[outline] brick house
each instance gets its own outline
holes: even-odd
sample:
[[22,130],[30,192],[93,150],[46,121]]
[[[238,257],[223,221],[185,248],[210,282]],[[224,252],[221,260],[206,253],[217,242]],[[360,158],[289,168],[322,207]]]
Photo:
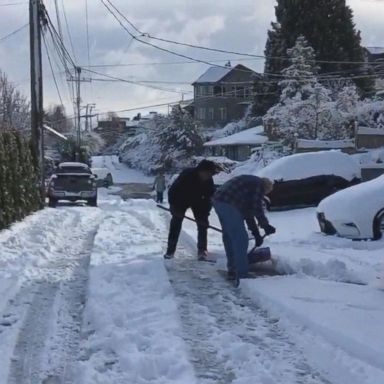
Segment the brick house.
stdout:
[[222,127],[232,121],[241,119],[244,115],[247,108],[252,103],[252,93],[254,77],[259,75],[251,69],[239,64],[234,67],[229,66],[223,67],[211,67],[193,83],[194,91],[193,114],[196,121],[200,122],[205,127]]

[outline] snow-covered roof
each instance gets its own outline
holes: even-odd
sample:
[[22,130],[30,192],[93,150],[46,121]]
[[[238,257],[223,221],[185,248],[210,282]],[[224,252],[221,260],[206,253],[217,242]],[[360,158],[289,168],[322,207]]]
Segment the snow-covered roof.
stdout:
[[333,150],[328,151],[311,152],[287,156],[276,160],[264,168],[254,173],[258,176],[270,178],[272,180],[299,180],[320,175],[333,175],[342,177],[349,181],[355,178],[361,178],[361,170],[359,164],[350,156],[339,151]]
[[384,47],[366,47],[367,51],[371,54],[377,55],[384,54]]
[[358,130],[358,134],[361,135],[383,135],[384,137],[384,129],[373,128],[365,127],[359,127]]
[[353,148],[355,147],[355,142],[353,139],[339,140],[328,140],[330,141],[322,140],[316,140],[298,139],[297,142],[297,147],[301,149],[313,148],[330,149]]
[[87,164],[78,162],[62,162],[64,163],[60,163],[59,165],[60,169],[62,167],[72,167],[88,169],[89,168]]
[[226,75],[234,68],[230,67],[225,67],[227,68],[214,66],[209,68],[192,84],[199,83],[214,83],[220,80]]
[[229,136],[210,141],[203,145],[209,147],[218,146],[225,146],[248,145],[259,145],[265,143],[269,139],[265,136],[261,134],[265,131],[264,130],[263,126],[257,126],[259,127],[254,127],[234,134]]

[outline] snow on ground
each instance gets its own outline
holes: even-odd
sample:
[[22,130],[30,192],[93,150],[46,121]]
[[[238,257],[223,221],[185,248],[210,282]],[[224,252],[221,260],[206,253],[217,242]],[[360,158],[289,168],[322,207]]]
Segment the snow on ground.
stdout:
[[123,183],[153,183],[153,177],[145,176],[142,172],[129,168],[125,163],[120,163],[117,156],[93,156],[92,159],[92,168],[102,168],[107,167],[112,173],[114,183],[120,184]]
[[[337,384],[353,383],[360,384],[378,384],[384,382],[384,334],[382,330],[382,321],[384,310],[381,304],[384,293],[384,241],[370,242],[356,242],[335,237],[328,237],[320,234],[314,208],[282,212],[269,213],[271,223],[277,227],[277,234],[266,240],[265,245],[270,246],[280,272],[288,275],[280,277],[268,277],[251,280],[246,280],[241,283],[241,291],[274,316],[279,319],[279,323],[303,351],[312,365],[331,382]],[[222,254],[222,247],[220,235],[213,232],[210,235],[210,250],[215,254]],[[194,223],[185,223],[185,230],[192,238],[196,237]],[[217,218],[212,214],[211,223],[218,225]],[[224,260],[220,259],[218,265],[225,266]]]
[[[19,384],[30,383],[119,384],[123,383],[148,384],[175,383],[296,384],[380,384],[384,382],[384,335],[382,331],[384,283],[384,240],[376,242],[356,242],[335,237],[326,237],[320,233],[313,208],[269,213],[270,222],[277,227],[277,233],[266,240],[265,245],[270,246],[281,276],[242,281],[240,289],[235,289],[216,272],[226,265],[220,233],[210,232],[210,251],[219,258],[216,264],[196,262],[195,247],[196,229],[193,223],[185,221],[176,259],[165,263],[162,257],[167,233],[167,213],[158,210],[153,202],[141,200],[122,201],[117,195],[108,195],[107,189],[100,189],[99,208],[64,206],[39,212],[0,234],[0,383]],[[117,168],[112,158],[106,158],[106,164],[113,174],[132,182],[147,181],[141,174]],[[219,225],[213,213],[212,224]]]
[[110,214],[99,228],[91,258],[89,289],[89,297],[85,312],[84,331],[87,336],[84,348],[84,355],[79,372],[78,382],[83,384],[110,383],[165,383],[196,383],[194,373],[182,339],[176,306],[162,257],[162,244],[156,235],[163,227],[163,223],[156,214],[153,202],[140,201],[124,203],[116,200],[109,208]]

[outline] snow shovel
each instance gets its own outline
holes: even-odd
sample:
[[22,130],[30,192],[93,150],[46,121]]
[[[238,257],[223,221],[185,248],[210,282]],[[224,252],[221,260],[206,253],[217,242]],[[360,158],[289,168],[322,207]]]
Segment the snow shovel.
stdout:
[[[271,259],[271,252],[269,247],[265,247],[259,248],[255,246],[252,250],[248,252],[247,256],[248,258],[249,264],[252,264],[259,263],[267,261]],[[220,228],[213,226],[209,225],[206,227],[221,233],[223,232]],[[170,213],[170,209],[160,204],[157,204],[157,207],[164,210]],[[198,223],[196,220],[187,216],[184,216],[185,219]],[[267,236],[265,235],[262,237],[264,238]],[[253,240],[253,237],[252,239],[249,240]]]
[[247,255],[249,264],[253,264],[265,262],[271,260],[271,251],[269,247],[267,247],[257,248],[256,246],[250,251],[249,251]]
[[[208,225],[207,228],[214,230],[217,232],[223,233],[221,232],[223,231],[219,228],[214,226]],[[196,220],[192,218],[187,216],[184,216],[182,217],[188,220],[192,221],[198,224],[205,225],[204,223],[197,222]],[[170,212],[172,211],[168,208],[160,204],[157,204],[157,207],[164,210],[168,212]]]

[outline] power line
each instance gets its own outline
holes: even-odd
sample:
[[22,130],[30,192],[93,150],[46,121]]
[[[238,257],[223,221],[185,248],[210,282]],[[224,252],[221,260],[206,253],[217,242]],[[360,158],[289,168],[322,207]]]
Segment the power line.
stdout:
[[[214,65],[214,64],[205,60],[199,59],[194,58],[186,55],[175,52],[170,50],[142,40],[135,35],[131,33],[127,27],[123,24],[110,7],[106,4],[104,0],[100,0],[102,3],[117,21],[121,26],[132,38],[141,43],[145,45],[150,46],[161,51],[180,57],[186,59],[191,60],[212,66],[227,68],[224,66]],[[129,23],[128,19],[114,6],[110,0],[107,0],[108,2],[125,21]]]
[[[199,45],[176,41],[174,40],[157,37],[150,34],[142,32],[113,4],[111,0],[106,0],[121,17],[133,28],[139,33],[141,37],[147,37],[147,38],[172,44],[203,50],[226,54],[230,54],[242,56],[262,59],[283,60],[288,60],[291,58],[280,56],[280,57],[260,55],[252,54],[244,52],[240,52],[215,48],[207,47]],[[365,61],[350,61],[328,60],[315,59],[310,61],[321,64],[334,64],[357,65],[372,65],[375,63],[369,63]],[[143,41],[139,39],[135,35],[135,38],[145,44],[150,45],[158,49],[164,50],[170,53],[183,56],[175,52],[161,48],[152,44]],[[104,0],[101,0],[105,6]],[[132,36],[131,32],[127,32]],[[112,11],[107,7],[110,12]],[[197,58],[192,60],[198,60]]]
[[177,91],[179,90],[165,88],[153,86],[139,82],[131,80],[124,79],[117,77],[109,75],[99,72],[84,68],[82,69],[86,71],[97,75],[103,76],[109,79],[116,81],[118,81],[141,86],[158,90],[180,94],[187,93],[186,91]]
[[[89,67],[94,68],[101,68],[106,67],[104,68],[113,67],[118,67],[141,66],[145,66],[168,65],[172,65],[195,64],[201,64],[193,60],[187,60],[183,61],[163,62],[152,62],[132,63],[110,64],[94,64]],[[208,60],[212,63],[225,63],[229,61],[254,61],[259,60],[261,59],[253,58],[247,58],[243,59],[229,58],[230,59],[212,60]]]
[[71,48],[73,56],[75,59],[75,61],[77,61],[75,52],[72,38],[69,26],[67,15],[64,3],[64,0],[61,1],[62,5],[63,12],[66,28],[67,32]]
[[21,31],[25,28],[29,26],[29,23],[27,23],[25,24],[12,32],[6,35],[1,38],[0,37],[0,42],[1,42],[16,34]]
[[60,100],[61,106],[63,106],[63,101],[61,95],[56,78],[55,74],[54,73],[53,67],[46,40],[44,33],[43,35],[42,35],[45,48],[49,64],[53,78],[56,89],[57,92]]
[[28,4],[28,2],[18,2],[14,3],[10,3],[0,4],[0,7],[12,6],[21,5]]

